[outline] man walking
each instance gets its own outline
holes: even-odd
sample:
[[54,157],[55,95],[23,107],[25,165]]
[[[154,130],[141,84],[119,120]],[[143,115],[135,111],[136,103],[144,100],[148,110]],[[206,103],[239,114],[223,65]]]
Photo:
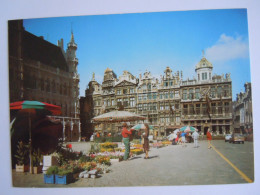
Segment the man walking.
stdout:
[[198,142],[199,134],[197,128],[192,135],[192,137],[194,140],[194,148],[198,148]]

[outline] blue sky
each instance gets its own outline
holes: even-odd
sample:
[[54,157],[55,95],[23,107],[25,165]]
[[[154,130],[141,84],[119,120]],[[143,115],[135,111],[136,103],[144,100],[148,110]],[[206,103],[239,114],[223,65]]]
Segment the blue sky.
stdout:
[[86,87],[91,79],[94,71],[97,79],[96,80],[101,83],[103,79],[104,72],[107,67],[111,68],[119,77],[126,69],[136,76],[148,69],[154,77],[159,77],[168,65],[174,72],[182,70],[184,79],[195,77],[195,66],[200,60],[202,56],[202,50],[205,50],[205,56],[213,65],[213,73],[220,74],[231,73],[233,92],[233,99],[235,99],[237,93],[244,89],[244,82],[251,82],[250,71],[247,14],[246,9],[228,9],[223,10],[182,11],[170,12],[140,13],[132,14],[96,15],[53,18],[29,19],[24,20],[24,26],[26,30],[38,36],[43,36],[51,43],[56,44],[59,39],[63,38],[65,47],[70,40],[71,32],[71,28],[73,30],[75,41],[78,45],[77,56],[79,60],[78,71],[80,75],[80,96],[84,96]]

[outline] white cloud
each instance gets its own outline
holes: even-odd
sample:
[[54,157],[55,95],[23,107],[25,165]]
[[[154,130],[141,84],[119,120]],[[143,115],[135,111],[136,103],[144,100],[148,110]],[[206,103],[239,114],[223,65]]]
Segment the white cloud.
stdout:
[[244,39],[240,36],[235,37],[224,35],[226,34],[222,34],[216,44],[211,47],[206,49],[205,55],[209,60],[214,61],[226,61],[231,60],[244,58],[248,58],[249,56],[248,40],[242,40]]

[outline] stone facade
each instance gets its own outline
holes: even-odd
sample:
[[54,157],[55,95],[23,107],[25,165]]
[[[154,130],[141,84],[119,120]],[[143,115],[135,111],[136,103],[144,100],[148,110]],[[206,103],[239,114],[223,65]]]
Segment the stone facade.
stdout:
[[251,83],[245,83],[244,88],[245,86],[245,92],[240,92],[237,96],[236,100],[233,104],[233,111],[234,109],[233,115],[233,119],[235,132],[240,133],[252,133],[253,129],[253,123],[252,104],[252,98]]
[[95,79],[94,74],[86,91],[85,97],[81,97],[81,104],[88,108],[89,115],[86,117],[86,109],[81,110],[81,122],[88,121],[88,129],[81,129],[91,135],[94,130],[102,132],[107,131],[118,132],[120,129],[120,124],[92,124],[90,119],[103,113],[122,108],[127,111],[133,112],[147,117],[147,123],[154,125],[154,136],[165,136],[175,129],[179,128],[184,125],[190,125],[198,128],[201,133],[205,134],[208,128],[211,128],[215,134],[225,134],[232,131],[232,82],[229,74],[223,75],[212,75],[213,66],[204,56],[197,65],[195,70],[196,74],[196,78],[183,80],[182,72],[178,71],[173,74],[170,67],[166,67],[164,73],[159,79],[152,77],[151,73],[147,71],[142,75],[137,78],[127,71],[124,71],[122,76],[117,77],[115,73],[109,68],[105,70],[103,83],[99,84]]
[[63,40],[58,41],[58,46],[55,45],[43,39],[43,37],[37,37],[24,29],[22,20],[14,20],[8,22],[9,32],[9,78],[10,102],[13,102],[27,100],[35,100],[61,106],[62,110],[62,116],[56,117],[62,120],[64,127],[64,139],[66,136],[68,140],[78,140],[80,136],[79,109],[79,76],[77,72],[78,59],[76,57],[77,46],[72,32],[70,43],[69,41],[66,52],[63,50]]

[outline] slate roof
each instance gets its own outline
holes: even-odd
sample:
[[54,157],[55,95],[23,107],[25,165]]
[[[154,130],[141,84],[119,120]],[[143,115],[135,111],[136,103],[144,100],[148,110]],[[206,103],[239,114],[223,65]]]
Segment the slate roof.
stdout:
[[62,52],[61,48],[47,41],[42,38],[36,36],[26,31],[23,32],[22,43],[22,58],[27,59],[31,59],[33,60],[42,62],[44,64],[51,66],[55,68],[58,68],[65,71],[68,71],[68,66],[64,56]]
[[[58,68],[65,71],[69,71],[68,65],[67,63],[64,55],[61,48],[47,41],[40,37],[38,37],[29,32],[24,29],[22,20],[10,20],[12,21],[8,21],[9,33],[8,31],[9,45],[9,55],[18,58],[26,59],[31,60],[39,61],[44,64],[51,67]],[[19,57],[19,49],[21,45],[21,56]],[[19,44],[20,42],[21,44],[20,46]],[[21,35],[21,37],[18,36]]]

